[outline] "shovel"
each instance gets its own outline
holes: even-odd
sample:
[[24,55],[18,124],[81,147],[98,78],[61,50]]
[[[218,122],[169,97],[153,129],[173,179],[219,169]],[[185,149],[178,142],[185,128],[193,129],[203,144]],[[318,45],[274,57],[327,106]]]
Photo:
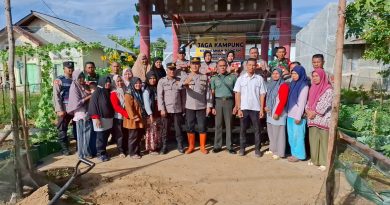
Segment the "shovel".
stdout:
[[[54,205],[63,194],[70,185],[76,178],[81,176],[89,172],[95,165],[95,163],[90,161],[86,159],[81,158],[77,163],[75,169],[75,171],[72,176],[66,183],[55,195],[49,203],[49,205]],[[81,163],[88,165],[88,168],[85,170],[81,172],[80,173],[79,167]]]

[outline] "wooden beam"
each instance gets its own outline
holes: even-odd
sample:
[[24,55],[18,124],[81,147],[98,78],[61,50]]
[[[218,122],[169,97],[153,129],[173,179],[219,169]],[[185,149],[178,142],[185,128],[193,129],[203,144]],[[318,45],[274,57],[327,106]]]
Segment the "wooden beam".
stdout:
[[335,182],[335,168],[334,164],[335,158],[335,152],[337,133],[337,129],[339,113],[341,92],[342,74],[343,52],[344,39],[345,23],[345,18],[346,0],[339,0],[338,13],[338,26],[336,36],[336,52],[335,56],[334,79],[334,96],[332,104],[331,120],[330,125],[328,144],[328,152],[327,157],[328,161],[327,168],[328,166],[328,171],[326,179],[326,198],[325,200],[327,205],[333,205],[334,203],[335,191],[336,187]]
[[345,141],[352,146],[356,148],[361,152],[368,156],[376,159],[376,160],[381,162],[385,164],[390,167],[390,159],[388,158],[382,154],[372,149],[368,146],[347,135],[344,133],[339,131],[340,139],[341,139]]

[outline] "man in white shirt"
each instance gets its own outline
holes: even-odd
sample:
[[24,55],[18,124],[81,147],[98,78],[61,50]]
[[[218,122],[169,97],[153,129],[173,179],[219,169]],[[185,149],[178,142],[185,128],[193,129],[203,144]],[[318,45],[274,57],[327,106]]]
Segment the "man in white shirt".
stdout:
[[235,99],[235,112],[236,110],[240,119],[240,149],[239,156],[245,156],[246,136],[246,131],[250,121],[254,130],[255,140],[255,157],[261,157],[261,153],[260,150],[261,146],[260,133],[260,122],[259,120],[265,116],[264,111],[264,104],[265,100],[266,88],[263,78],[259,75],[255,75],[255,71],[257,60],[253,58],[251,58],[246,61],[246,72],[238,78],[236,83],[234,87],[234,92],[236,92]]

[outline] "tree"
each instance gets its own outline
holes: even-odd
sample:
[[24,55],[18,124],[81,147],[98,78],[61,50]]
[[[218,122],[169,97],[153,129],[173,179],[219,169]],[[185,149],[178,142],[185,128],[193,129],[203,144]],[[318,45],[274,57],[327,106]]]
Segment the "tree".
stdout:
[[[356,0],[347,6],[346,13],[346,22],[348,29],[346,34],[346,38],[355,36],[357,38],[365,40],[366,46],[363,57],[366,59],[375,60],[387,66],[390,62],[390,14],[390,2],[387,0]],[[386,70],[382,75],[387,74]]]
[[139,51],[139,50],[135,45],[135,36],[134,36],[127,38],[123,38],[113,35],[108,35],[108,38],[112,40],[118,44],[128,49],[138,55]]
[[166,50],[167,42],[162,38],[158,38],[156,41],[151,43],[151,55],[153,58],[158,57],[163,58],[163,52],[165,48]]

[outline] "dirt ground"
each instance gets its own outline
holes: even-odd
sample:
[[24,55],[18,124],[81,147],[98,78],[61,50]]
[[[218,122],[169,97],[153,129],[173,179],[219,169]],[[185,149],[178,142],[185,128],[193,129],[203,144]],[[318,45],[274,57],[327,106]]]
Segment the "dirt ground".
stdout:
[[[258,158],[253,157],[255,152],[251,151],[245,156],[232,155],[224,151],[216,154],[212,153],[205,155],[197,151],[189,155],[184,155],[174,150],[166,155],[144,155],[141,160],[126,158],[122,159],[114,155],[110,161],[102,163],[95,159],[91,161],[97,162],[96,167],[80,179],[77,187],[72,187],[72,192],[92,201],[97,204],[204,204],[208,205],[219,204],[243,204],[247,205],[254,204],[314,204],[317,197],[321,190],[326,172],[319,171],[316,167],[308,166],[306,162],[291,163],[284,159],[274,160],[268,155]],[[52,157],[40,167],[40,171],[75,165],[77,161],[77,155],[65,157],[59,156]],[[340,187],[339,192],[346,198],[351,191],[349,186]],[[115,155],[115,147],[110,146],[109,152]],[[367,201],[360,203],[355,202],[352,204],[367,204]],[[263,152],[268,147],[262,147]]]
[[44,204],[48,204],[49,202],[49,190],[48,185],[44,185],[46,186],[41,187],[29,196],[23,199],[21,202],[17,203],[17,205],[33,205]]

